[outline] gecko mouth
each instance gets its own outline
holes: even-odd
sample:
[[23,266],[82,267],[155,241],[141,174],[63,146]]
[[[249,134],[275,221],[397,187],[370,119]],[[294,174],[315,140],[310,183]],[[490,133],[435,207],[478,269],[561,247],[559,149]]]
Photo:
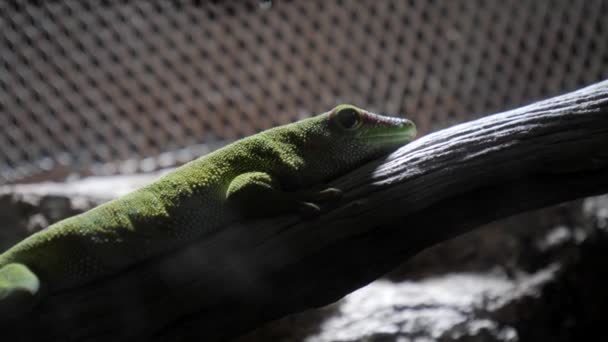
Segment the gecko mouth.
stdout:
[[371,141],[375,143],[386,144],[403,144],[411,141],[415,138],[416,134],[415,133],[408,133],[404,134],[400,133],[388,134],[380,134],[370,135],[366,137],[366,140]]
[[406,119],[399,119],[398,127],[393,126],[391,127],[380,127],[369,132],[360,138],[382,144],[403,144],[412,141],[416,137],[417,133],[416,127],[414,123]]

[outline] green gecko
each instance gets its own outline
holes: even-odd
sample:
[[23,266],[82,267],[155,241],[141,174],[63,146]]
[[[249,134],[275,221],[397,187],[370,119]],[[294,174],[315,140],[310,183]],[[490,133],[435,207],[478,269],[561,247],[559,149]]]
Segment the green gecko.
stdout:
[[174,250],[193,240],[203,238],[244,217],[266,217],[282,214],[295,214],[313,216],[321,212],[322,206],[337,201],[341,193],[339,189],[323,187],[324,183],[366,162],[388,153],[413,139],[416,134],[416,127],[410,120],[377,115],[350,105],[341,105],[328,112],[290,124],[273,128],[240,140],[178,168],[150,184],[122,197],[101,205],[82,214],[61,221],[27,238],[0,255],[0,318],[30,310],[44,296],[57,291],[73,288],[123,270],[145,259]]

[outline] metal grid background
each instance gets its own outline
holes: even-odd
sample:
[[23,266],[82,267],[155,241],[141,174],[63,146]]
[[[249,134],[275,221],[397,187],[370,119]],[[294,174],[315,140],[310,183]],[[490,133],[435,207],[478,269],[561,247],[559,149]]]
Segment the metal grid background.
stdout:
[[95,167],[118,161],[131,161],[132,167],[121,170],[136,171],[144,159],[148,169],[180,162],[178,158],[164,158],[181,149],[181,159],[192,158],[197,152],[188,153],[187,146],[233,139],[326,110],[340,102],[348,102],[380,112],[398,113],[413,118],[423,132],[592,83],[608,76],[608,1],[570,1],[469,0],[447,1],[414,0],[374,1],[186,1],[89,1],[0,1],[0,183],[32,180],[64,174],[66,170],[104,170],[111,173],[120,169]]

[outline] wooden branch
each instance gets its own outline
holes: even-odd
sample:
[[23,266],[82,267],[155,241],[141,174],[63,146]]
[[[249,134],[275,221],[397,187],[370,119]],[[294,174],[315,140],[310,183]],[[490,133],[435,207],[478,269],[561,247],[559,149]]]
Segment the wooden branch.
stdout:
[[518,109],[459,125],[424,137],[402,148],[385,159],[368,164],[332,183],[346,192],[343,202],[316,218],[303,221],[294,216],[236,224],[202,241],[197,241],[175,253],[142,264],[112,278],[81,288],[58,294],[42,302],[36,311],[23,320],[10,323],[9,327],[16,335],[41,340],[188,340],[196,337],[205,341],[228,339],[275,318],[312,307],[328,304],[383,275],[409,257],[432,245],[491,221],[513,214],[585,196],[608,192],[608,80],[584,89]]

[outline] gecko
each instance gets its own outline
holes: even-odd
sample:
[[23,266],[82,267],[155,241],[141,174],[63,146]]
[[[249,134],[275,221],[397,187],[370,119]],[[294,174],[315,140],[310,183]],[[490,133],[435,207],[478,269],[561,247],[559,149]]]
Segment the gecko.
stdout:
[[341,190],[323,185],[365,163],[391,152],[414,139],[416,135],[416,125],[408,119],[381,115],[344,103],[324,113],[289,124],[276,127],[242,139],[190,162],[161,177],[155,181],[124,196],[98,206],[84,213],[59,221],[21,241],[0,255],[0,318],[8,314],[12,317],[31,310],[44,296],[60,291],[77,287],[122,271],[145,260],[179,248],[191,241],[205,238],[239,219],[257,217],[270,217],[283,214],[294,214],[309,217],[321,213],[324,205],[340,200]]

